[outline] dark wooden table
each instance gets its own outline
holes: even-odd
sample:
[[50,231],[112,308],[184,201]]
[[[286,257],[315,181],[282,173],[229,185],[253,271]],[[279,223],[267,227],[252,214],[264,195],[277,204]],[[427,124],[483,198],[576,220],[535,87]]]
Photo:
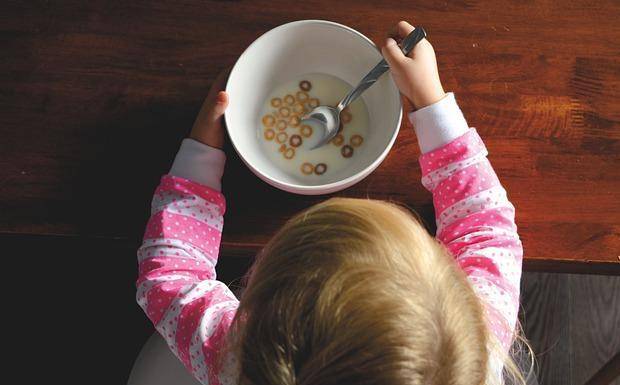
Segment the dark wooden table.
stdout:
[[[620,274],[620,3],[616,1],[515,2],[507,1],[406,2],[398,1],[364,2],[344,0],[336,8],[331,2],[310,0],[301,2],[281,1],[78,1],[4,2],[0,7],[0,235],[24,236],[41,235],[137,241],[146,222],[150,198],[160,175],[166,172],[182,138],[186,135],[214,76],[233,61],[257,36],[282,23],[300,19],[328,19],[351,26],[378,42],[390,26],[402,18],[425,26],[436,49],[445,89],[454,91],[471,126],[476,126],[488,145],[491,160],[517,208],[517,220],[524,244],[527,269]],[[228,206],[222,252],[247,256],[253,254],[291,214],[325,198],[290,195],[268,186],[250,173],[231,150],[224,180]],[[419,184],[418,150],[412,127],[405,121],[395,147],[380,167],[360,184],[335,195],[392,199],[406,203],[432,222],[431,196]]]

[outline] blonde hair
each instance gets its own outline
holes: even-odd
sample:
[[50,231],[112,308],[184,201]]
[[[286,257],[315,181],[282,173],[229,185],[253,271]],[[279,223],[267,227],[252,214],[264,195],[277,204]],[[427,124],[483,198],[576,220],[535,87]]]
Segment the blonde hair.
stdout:
[[[501,381],[489,381],[489,346],[495,346],[484,319],[483,307],[464,274],[441,244],[436,241],[412,215],[401,207],[383,201],[335,198],[316,205],[292,218],[269,242],[252,267],[233,326],[234,343],[231,347],[238,357],[241,384],[323,385],[334,384],[428,384],[475,385]],[[516,365],[506,355],[502,360],[515,383],[525,384]]]

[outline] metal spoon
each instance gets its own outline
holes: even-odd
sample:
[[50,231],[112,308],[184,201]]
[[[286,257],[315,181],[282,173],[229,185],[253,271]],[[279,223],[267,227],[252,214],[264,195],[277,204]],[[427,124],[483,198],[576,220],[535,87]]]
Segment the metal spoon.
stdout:
[[[315,108],[309,113],[302,117],[302,121],[313,120],[323,127],[323,135],[320,141],[310,149],[315,149],[322,146],[331,140],[337,134],[340,122],[340,114],[345,107],[358,98],[361,94],[378,80],[382,74],[386,72],[389,68],[387,62],[383,59],[347,94],[339,103],[336,107],[326,106],[319,106]],[[426,37],[426,31],[421,27],[416,27],[401,43],[402,52],[407,56],[417,43]]]

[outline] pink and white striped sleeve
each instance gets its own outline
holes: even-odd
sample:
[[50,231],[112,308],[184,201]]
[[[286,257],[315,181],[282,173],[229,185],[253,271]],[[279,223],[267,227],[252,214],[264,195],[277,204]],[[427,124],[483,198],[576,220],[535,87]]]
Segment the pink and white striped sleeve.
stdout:
[[453,97],[451,93],[435,105],[412,113],[410,117],[416,129],[423,153],[420,159],[423,185],[432,193],[437,226],[437,237],[455,257],[456,261],[466,273],[474,289],[485,305],[488,323],[491,330],[506,350],[510,347],[517,318],[523,250],[514,219],[515,211],[487,158],[487,151],[481,139],[475,130],[468,127]]
[[[160,334],[164,337],[172,351],[199,381],[206,384],[233,384],[236,376],[228,368],[233,368],[233,357],[219,357],[227,334],[238,305],[238,300],[225,284],[216,280],[215,266],[217,262],[225,208],[225,199],[219,191],[219,179],[222,173],[225,157],[221,151],[186,139],[175,161],[170,174],[163,177],[153,197],[151,217],[148,222],[142,245],[138,251],[139,275],[137,282],[137,300]],[[200,172],[205,175],[193,175],[200,183],[184,178]]]

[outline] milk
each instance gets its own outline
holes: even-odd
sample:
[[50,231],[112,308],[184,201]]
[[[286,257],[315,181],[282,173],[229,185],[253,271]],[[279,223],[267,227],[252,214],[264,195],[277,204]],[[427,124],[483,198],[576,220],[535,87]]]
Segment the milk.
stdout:
[[[270,105],[273,98],[282,98],[286,95],[295,95],[300,89],[299,83],[303,80],[309,81],[313,87],[307,92],[311,98],[318,98],[321,105],[335,106],[353,87],[339,78],[330,75],[314,73],[304,75],[282,84],[274,88],[265,101],[263,110],[258,119],[258,128],[257,136],[267,157],[279,169],[290,175],[293,179],[312,184],[320,184],[322,179],[327,179],[350,165],[359,158],[365,149],[365,142],[354,148],[353,156],[345,159],[341,154],[342,145],[338,146],[331,143],[310,151],[311,144],[315,143],[322,137],[323,131],[317,125],[311,124],[313,132],[309,138],[303,137],[303,144],[295,149],[295,156],[291,159],[286,159],[279,150],[281,144],[274,140],[266,140],[264,136],[265,127],[262,121],[263,116],[275,113],[278,109]],[[344,139],[343,145],[351,145],[350,140],[351,136],[358,135],[366,139],[368,131],[369,118],[366,106],[362,98],[359,98],[348,107],[352,117],[350,122],[343,125],[342,135]],[[314,173],[307,175],[301,172],[301,166],[305,163],[317,164],[322,163],[327,164],[327,169],[324,174],[318,176]],[[288,126],[284,131],[289,136],[299,133],[299,127]],[[312,109],[306,105],[306,112]],[[276,133],[282,132],[277,129],[273,128]],[[291,147],[287,140],[286,144],[287,148]]]

